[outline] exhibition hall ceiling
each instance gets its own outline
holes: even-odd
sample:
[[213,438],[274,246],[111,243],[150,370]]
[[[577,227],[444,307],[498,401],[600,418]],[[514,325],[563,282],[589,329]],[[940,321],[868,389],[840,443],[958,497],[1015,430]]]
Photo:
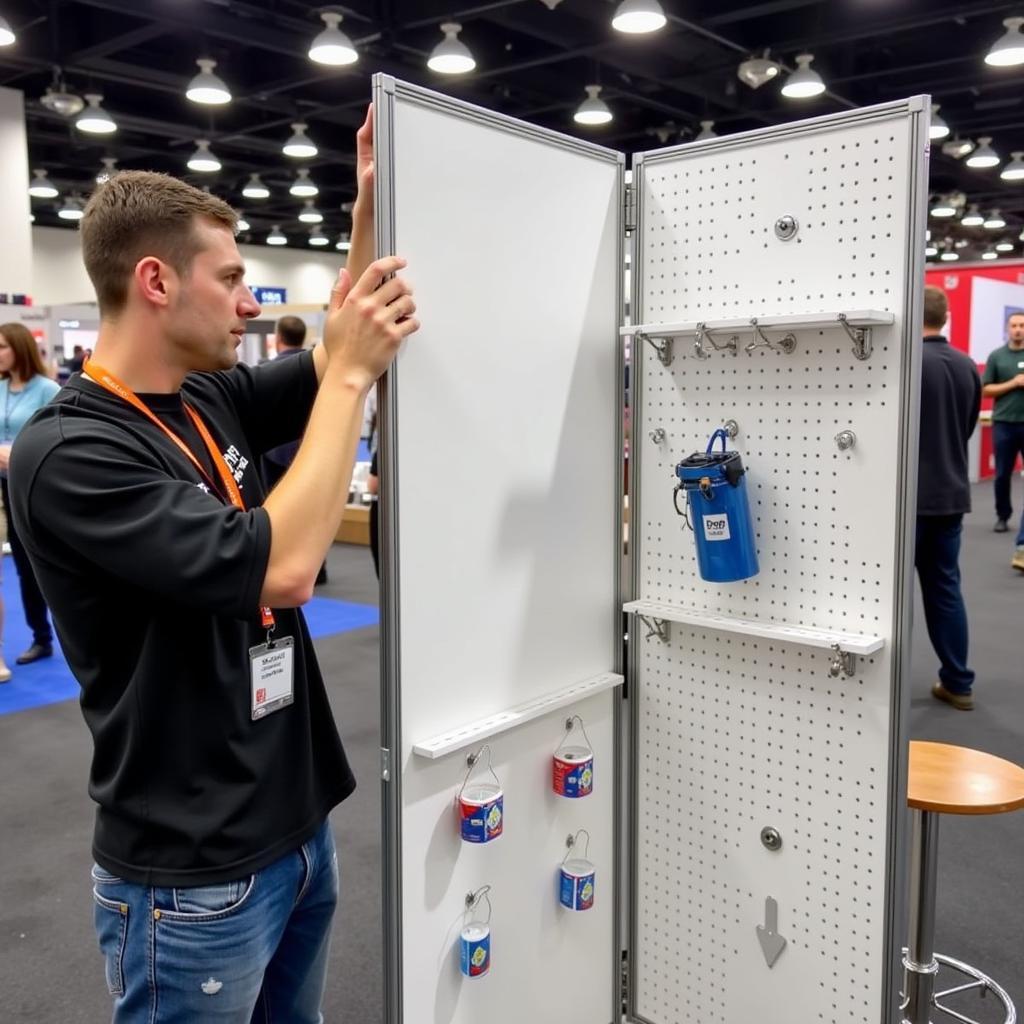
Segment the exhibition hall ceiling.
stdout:
[[[353,198],[354,130],[363,119],[373,72],[384,72],[534,123],[633,152],[694,139],[707,121],[716,134],[728,134],[921,93],[931,93],[953,133],[932,145],[932,192],[953,198],[957,216],[932,224],[933,237],[981,238],[985,229],[959,226],[960,213],[977,203],[982,214],[999,208],[1016,247],[1024,218],[1024,180],[1003,181],[1000,171],[1024,145],[1024,66],[992,67],[983,58],[1005,31],[1003,20],[1024,12],[1024,2],[914,0],[661,0],[668,24],[649,35],[627,35],[611,27],[618,0],[498,0],[460,6],[457,0],[358,0],[336,6],[276,0],[2,0],[0,10],[17,39],[0,50],[0,85],[24,91],[31,167],[45,169],[62,196],[32,200],[37,224],[60,224],[56,210],[71,192],[87,194],[106,156],[119,167],[163,170],[210,189],[244,211],[251,240],[262,242],[275,224],[294,246],[307,246],[311,227],[297,219],[304,202],[288,191],[302,167],[321,189],[314,200],[332,242],[350,225],[344,206]],[[109,135],[87,135],[65,114],[40,101],[48,89],[77,95],[97,94],[118,128]],[[310,42],[325,28],[322,13],[336,12],[359,57],[352,65],[326,66],[309,59]],[[443,75],[425,66],[448,21],[462,25],[457,37],[476,58],[473,72]],[[220,106],[199,105],[185,97],[200,58],[211,60],[233,98]],[[805,52],[827,87],[819,96],[792,100],[780,91]],[[943,149],[956,136],[963,140],[990,139],[1000,165],[977,170]],[[573,119],[589,85],[597,85],[613,116],[605,125],[583,126]],[[741,62],[766,56],[779,73],[756,88],[737,76]],[[319,152],[296,159],[281,152],[295,123],[304,123]],[[191,171],[186,164],[204,138],[222,166],[215,173]],[[243,199],[241,188],[255,172],[271,191],[267,199]],[[423,160],[453,159],[452,153],[427,152]]]

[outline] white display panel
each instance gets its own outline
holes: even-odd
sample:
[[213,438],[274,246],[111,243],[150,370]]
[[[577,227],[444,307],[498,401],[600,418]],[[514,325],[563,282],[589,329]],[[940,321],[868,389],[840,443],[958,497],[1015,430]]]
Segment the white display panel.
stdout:
[[[476,848],[459,840],[453,803],[471,747],[430,761],[413,753],[414,744],[617,670],[621,404],[618,338],[622,233],[621,157],[379,76],[375,81],[378,248],[407,257],[422,327],[402,352],[382,392],[383,530],[385,591],[385,715],[391,766],[386,801],[390,866],[389,1024],[465,1024],[556,1020],[569,1024],[605,1024],[612,1016],[615,815],[614,724],[618,689],[603,693],[488,738],[505,795],[505,834]],[[551,793],[551,756],[572,713],[582,714],[596,754],[594,794],[572,802]],[[491,884],[494,967],[484,979],[460,978],[455,948],[464,895]],[[554,880],[567,833],[581,827],[590,830],[592,859],[600,866],[594,909],[576,915],[558,907]]]
[[[631,1005],[638,1019],[655,1022],[879,1024],[895,1012],[895,967],[903,924],[901,894],[906,738],[903,721],[912,505],[915,484],[917,391],[927,105],[917,100],[643,156],[633,178],[639,190],[636,322],[690,324],[772,317],[766,336],[776,343],[791,330],[797,344],[791,355],[763,346],[748,353],[752,332],[741,333],[735,352],[694,353],[695,334],[674,338],[672,364],[664,366],[647,341],[633,339],[637,395],[632,446],[638,489],[633,505],[637,599],[681,608],[664,641],[637,626],[635,646],[635,862]],[[742,583],[708,584],[697,573],[694,538],[673,508],[674,467],[729,419],[740,428],[728,447],[742,452],[760,563],[760,574]],[[715,617],[882,638],[882,650],[856,660],[856,675],[830,675],[831,652],[791,642],[699,624]],[[842,327],[810,328],[799,321],[843,309],[891,312],[894,325],[872,328],[873,353],[861,361]],[[770,967],[757,937],[771,897],[786,948]],[[776,222],[794,217],[800,228],[788,241],[776,234]],[[760,840],[765,826],[778,830],[783,846],[771,851]],[[853,431],[855,446],[839,451],[836,434]]]

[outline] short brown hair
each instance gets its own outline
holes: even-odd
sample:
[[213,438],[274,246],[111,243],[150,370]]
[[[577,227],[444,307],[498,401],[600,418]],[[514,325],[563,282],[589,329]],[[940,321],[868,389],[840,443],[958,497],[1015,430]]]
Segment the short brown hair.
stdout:
[[[25,382],[38,374],[45,375],[46,369],[42,361],[35,338],[24,324],[15,322],[0,324],[0,332],[14,352],[14,363],[12,370]],[[5,379],[9,378],[10,372],[0,373],[0,378]]]
[[949,308],[947,295],[943,290],[935,286],[927,285],[924,290],[923,321],[925,328],[940,330],[945,326]]
[[115,174],[93,192],[80,224],[84,265],[96,291],[101,315],[112,316],[121,312],[126,304],[130,279],[138,262],[146,256],[153,256],[168,264],[182,276],[187,275],[200,246],[194,228],[195,218],[206,217],[235,231],[238,216],[228,204],[216,197],[168,175],[143,171],[127,171]]
[[275,332],[279,341],[290,347],[299,347],[303,345],[306,334],[306,325],[301,318],[291,315],[286,315],[278,320],[275,326]]

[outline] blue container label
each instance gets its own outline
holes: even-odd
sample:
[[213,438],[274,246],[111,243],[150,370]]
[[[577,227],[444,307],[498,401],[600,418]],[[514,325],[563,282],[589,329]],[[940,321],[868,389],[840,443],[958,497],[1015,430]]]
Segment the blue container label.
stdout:
[[489,929],[482,925],[471,925],[463,930],[460,942],[460,965],[462,973],[468,977],[473,978],[483,976],[489,970],[491,957],[491,939]]
[[553,759],[553,788],[558,795],[569,798],[580,798],[590,795],[593,789],[593,754],[570,750],[566,750],[560,755],[556,753]]
[[503,795],[499,792],[493,799],[481,804],[471,803],[461,798],[459,807],[461,836],[464,841],[474,843],[486,843],[500,836],[503,831]]
[[593,870],[582,874],[569,870],[563,866],[560,879],[560,900],[561,904],[571,910],[580,911],[591,909],[594,901],[595,879],[595,874]]

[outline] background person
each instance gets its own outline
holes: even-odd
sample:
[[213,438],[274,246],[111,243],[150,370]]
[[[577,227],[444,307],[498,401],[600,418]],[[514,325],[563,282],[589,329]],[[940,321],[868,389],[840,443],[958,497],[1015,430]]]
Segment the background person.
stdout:
[[26,621],[32,633],[32,644],[15,659],[20,666],[52,655],[52,630],[47,614],[47,606],[12,518],[7,467],[13,441],[35,412],[50,401],[60,390],[59,385],[47,375],[36,341],[29,330],[21,323],[0,324],[0,411],[3,417],[0,445],[0,488],[7,524],[7,537],[18,574],[21,598]]
[[948,300],[942,289],[927,285],[924,294],[924,327],[921,386],[922,421],[920,431],[915,559],[929,637],[940,662],[939,679],[932,688],[933,696],[961,710],[972,710],[975,673],[968,667],[968,620],[961,590],[959,561],[963,515],[971,510],[971,496],[968,469],[968,441],[978,421],[982,388],[977,369],[971,357],[951,347],[941,333],[948,314]]
[[[982,378],[985,396],[994,398],[993,419],[993,440],[996,468],[994,486],[996,517],[995,532],[1007,532],[1012,514],[1011,483],[1014,468],[1018,455],[1024,455],[1024,314],[1014,313],[1007,318],[1007,343],[989,354]],[[1024,545],[1024,516],[1017,541],[1018,545]]]

